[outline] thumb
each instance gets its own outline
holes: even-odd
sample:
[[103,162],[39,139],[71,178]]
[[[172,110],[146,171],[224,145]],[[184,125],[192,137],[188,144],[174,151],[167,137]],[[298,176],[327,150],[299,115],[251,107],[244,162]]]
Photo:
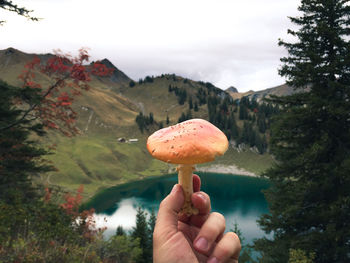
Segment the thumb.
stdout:
[[169,195],[161,202],[159,209],[156,223],[153,238],[154,236],[154,242],[158,242],[163,243],[167,241],[170,237],[177,233],[178,229],[178,215],[183,205],[184,201],[184,197],[182,188],[179,184],[175,184],[173,188]]

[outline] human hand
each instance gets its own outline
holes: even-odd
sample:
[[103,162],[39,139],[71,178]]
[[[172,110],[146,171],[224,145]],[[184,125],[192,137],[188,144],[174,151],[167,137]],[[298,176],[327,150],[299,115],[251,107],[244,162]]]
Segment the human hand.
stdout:
[[193,204],[199,211],[198,215],[193,215],[190,217],[178,214],[184,202],[184,198],[182,189],[180,185],[176,184],[169,195],[161,202],[153,235],[153,263],[173,263],[178,262],[185,263],[206,262],[210,263],[223,262],[238,263],[238,259],[241,246],[238,236],[232,232],[224,233],[225,229],[225,218],[219,213],[210,213],[211,207],[209,196],[203,192],[199,192],[200,186],[200,180],[198,176],[194,175],[193,177],[194,193],[191,198]]

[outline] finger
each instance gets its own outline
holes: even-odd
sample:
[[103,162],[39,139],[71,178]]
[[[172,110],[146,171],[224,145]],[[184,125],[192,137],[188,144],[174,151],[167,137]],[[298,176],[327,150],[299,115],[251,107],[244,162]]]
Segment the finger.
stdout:
[[192,194],[191,199],[193,206],[197,208],[200,214],[204,215],[205,214],[209,214],[211,210],[211,204],[209,195],[204,192],[200,191],[201,192],[196,192]]
[[191,197],[191,201],[194,207],[198,209],[198,211],[199,211],[197,215],[188,216],[184,214],[179,215],[179,220],[182,222],[187,223],[193,225],[197,227],[201,227],[208,217],[211,210],[211,207],[210,198],[206,193],[202,192],[194,192]]
[[[195,193],[200,191],[201,183],[200,177],[198,175],[194,174],[193,175],[193,192]],[[191,216],[189,216],[183,213],[182,212],[179,216],[179,220],[182,222],[187,223],[191,222],[190,221]],[[200,200],[196,202],[199,206],[203,206],[200,204],[201,200]],[[193,203],[193,198],[192,200],[192,204],[196,207],[199,208],[194,204]],[[199,212],[200,214],[200,211]]]
[[240,241],[238,237],[235,233],[231,232],[227,232],[217,244],[214,249],[208,261],[209,263],[220,262],[227,262],[238,263],[239,254],[241,249],[241,245]]
[[211,209],[211,205],[210,198],[206,193],[202,192],[197,192],[193,194],[192,195],[191,200],[193,205],[200,211],[197,215],[192,215],[190,219],[190,224],[195,226],[199,228],[201,228],[204,223],[207,219],[210,213]]
[[182,188],[179,184],[175,184],[171,192],[160,204],[155,227],[154,232],[154,241],[157,242],[163,243],[167,240],[178,231],[177,226],[178,228],[178,215],[183,205],[184,201],[184,197],[183,193]]
[[196,192],[200,191],[201,183],[200,177],[198,175],[194,174],[193,175],[193,192]]
[[209,251],[210,252],[213,245],[217,238],[224,232],[225,228],[225,220],[223,216],[219,213],[214,212],[213,214],[212,212],[202,226],[194,242],[194,245],[195,249],[202,253],[206,255],[209,255]]

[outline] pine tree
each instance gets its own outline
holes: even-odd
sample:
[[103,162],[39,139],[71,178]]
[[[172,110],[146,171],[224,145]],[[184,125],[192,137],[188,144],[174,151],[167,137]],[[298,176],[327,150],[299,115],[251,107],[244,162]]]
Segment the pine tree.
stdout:
[[149,124],[153,124],[154,121],[154,117],[152,112],[150,112],[149,115]]
[[156,216],[154,209],[152,208],[148,222],[149,232],[149,243],[151,247],[150,246],[151,257],[151,261],[149,262],[153,262],[153,234],[156,222],[157,217]]
[[132,79],[129,83],[129,87],[131,87],[131,88],[135,86],[136,84]]
[[167,114],[166,121],[166,125],[169,125],[170,121],[169,116]]
[[175,92],[175,93],[178,97],[178,102],[180,105],[184,105],[184,104],[186,101],[187,96],[187,92],[185,88],[177,89],[176,87]]
[[264,175],[270,179],[272,186],[265,194],[269,203],[270,213],[262,216],[259,222],[263,230],[273,234],[273,239],[262,238],[255,242],[255,246],[262,254],[261,262],[288,262],[289,251],[304,251],[306,255],[315,255],[315,262],[350,262],[349,246],[350,236],[350,131],[350,44],[349,39],[350,11],[349,0],[303,0],[299,9],[302,13],[300,17],[291,18],[292,22],[300,27],[297,31],[291,30],[287,31],[297,39],[294,43],[280,42],[288,51],[289,55],[280,60],[284,63],[279,74],[288,78],[286,82],[300,92],[290,96],[272,99],[272,102],[280,108],[280,112],[273,120],[271,142],[272,150],[278,161],[276,165]]
[[136,225],[133,229],[132,232],[132,236],[134,239],[139,238],[140,242],[140,247],[142,250],[142,257],[141,257],[135,262],[140,263],[146,263],[151,262],[151,258],[152,254],[151,246],[149,238],[149,230],[147,222],[147,213],[140,207],[138,207],[137,210],[136,221]]
[[227,127],[230,132],[231,136],[231,138],[236,139],[239,137],[239,132],[238,128],[234,115],[234,113],[232,112],[229,117],[228,120],[228,124],[227,124],[228,126]]
[[257,123],[258,129],[260,133],[265,133],[267,128],[265,114],[260,113],[258,114]]
[[122,236],[126,235],[126,233],[124,229],[121,225],[119,225],[116,230],[116,235],[118,236]]
[[188,120],[188,119],[184,112],[182,112],[182,113],[178,120],[178,123]]
[[249,115],[247,108],[247,106],[246,105],[242,103],[241,105],[240,103],[239,112],[239,119],[242,120],[247,120]]
[[154,209],[152,209],[150,215],[149,221],[148,222],[151,235],[151,239],[152,241],[152,237],[154,230],[156,222],[156,215]]
[[190,96],[189,99],[189,108],[190,110],[193,109],[193,105],[192,96]]
[[34,176],[40,173],[51,170],[50,166],[44,165],[42,160],[39,161],[42,156],[48,152],[37,146],[35,142],[29,139],[30,133],[35,133],[40,136],[44,134],[43,125],[32,120],[23,120],[21,124],[12,127],[8,129],[2,129],[10,124],[15,122],[22,117],[25,111],[14,106],[14,101],[20,99],[25,99],[33,102],[37,101],[40,96],[40,89],[25,88],[21,89],[8,85],[0,80],[0,172],[0,200],[6,203],[10,203],[18,201],[18,197],[23,202],[29,202],[37,194],[33,186],[32,181]]
[[197,98],[200,106],[201,105],[206,104],[207,100],[207,92],[201,87],[200,87],[197,92]]
[[197,100],[194,104],[194,111],[197,112],[199,111]]
[[239,140],[239,143],[247,143],[251,147],[255,145],[255,133],[254,131],[251,123],[245,121],[243,125],[242,133]]
[[145,118],[142,112],[141,112],[136,116],[135,121],[137,124],[141,132],[142,134],[143,132],[143,131],[145,128],[146,127]]
[[192,119],[192,113],[190,109],[189,109],[186,114],[186,118],[187,120]]

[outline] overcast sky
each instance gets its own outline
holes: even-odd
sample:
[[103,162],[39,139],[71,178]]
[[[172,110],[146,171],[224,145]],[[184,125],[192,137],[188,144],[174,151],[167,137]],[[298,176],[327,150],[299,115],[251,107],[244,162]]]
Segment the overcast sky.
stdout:
[[292,27],[287,17],[298,15],[297,10],[300,0],[103,0],[33,0],[29,1],[13,0],[18,4],[34,11],[33,15],[44,19],[38,22],[31,22],[12,13],[0,10],[0,20],[7,20],[6,24],[0,28],[0,49],[13,47],[26,52],[45,53],[58,49],[75,54],[80,47],[88,47],[93,60],[107,58],[117,67],[133,79],[137,80],[148,75],[159,75],[163,73],[172,73],[196,80],[208,81],[223,89],[234,86],[241,92],[251,90],[261,90],[282,84],[286,81],[277,74],[280,63],[279,58],[286,54],[284,48],[277,46],[278,38],[287,39],[286,30]]

